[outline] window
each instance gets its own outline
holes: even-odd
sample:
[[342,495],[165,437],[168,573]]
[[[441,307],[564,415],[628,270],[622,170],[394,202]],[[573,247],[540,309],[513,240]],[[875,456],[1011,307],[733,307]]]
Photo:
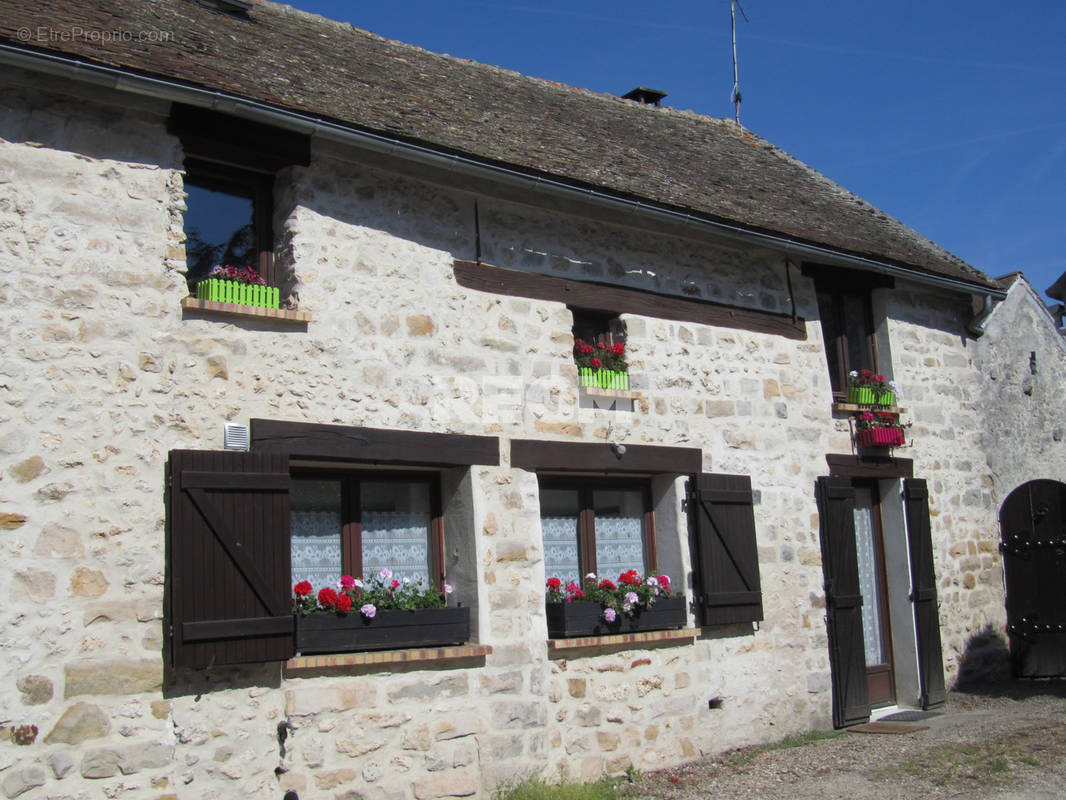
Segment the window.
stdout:
[[893,282],[891,278],[873,275],[857,275],[852,272],[833,268],[807,265],[804,269],[804,274],[815,279],[818,306],[832,389],[835,395],[842,396],[847,390],[847,376],[850,371],[867,369],[878,372],[875,336],[875,324],[871,300],[871,290],[875,288],[892,288]]
[[625,344],[625,325],[618,316],[608,312],[571,308],[573,319],[573,326],[572,330],[575,341],[581,340],[593,345],[603,344],[608,347],[619,342]]
[[186,241],[187,279],[190,289],[207,275],[216,264],[249,269],[257,273],[268,283],[273,283],[272,176],[191,157],[185,160],[186,211],[184,217]]
[[617,479],[604,481],[542,478],[540,491],[542,531],[544,542],[546,574],[562,579],[564,584],[574,581],[580,584],[584,575],[591,573],[611,578],[631,568],[643,575],[655,570],[654,528],[649,485],[645,481]]
[[187,194],[184,224],[189,285],[191,290],[215,265],[250,268],[272,287],[281,284],[273,261],[273,185],[279,170],[292,165],[308,165],[310,161],[309,137],[212,111],[174,103],[168,123],[168,131],[180,138],[184,155],[185,189]]
[[[319,571],[314,581],[333,582],[343,573],[358,575],[387,566],[399,577],[428,577],[436,589],[443,589],[445,518],[448,527],[447,578],[455,589],[446,609],[427,609],[417,612],[440,612],[455,624],[433,625],[449,645],[470,640],[470,618],[477,615],[477,575],[471,465],[499,465],[499,443],[496,438],[252,419],[250,452],[171,450],[167,463],[164,616],[170,665],[199,668],[215,665],[282,661],[295,656],[302,631],[293,614],[294,560]],[[310,615],[342,622],[341,643],[326,652],[417,646],[393,635],[383,612],[375,617],[375,625],[363,626],[358,615]],[[380,638],[376,643],[348,637],[371,626]],[[407,628],[425,629],[425,623]]]
[[293,475],[291,491],[291,549],[292,583],[308,579],[316,589],[335,585],[342,575],[369,578],[387,567],[398,580],[423,581],[439,589],[443,581],[441,555],[442,526],[439,485],[436,476],[362,472],[336,473],[298,472]]
[[825,289],[819,288],[817,295],[827,359],[833,392],[840,395],[846,391],[848,371],[864,369],[876,370],[876,361],[874,353],[872,313],[868,293]]

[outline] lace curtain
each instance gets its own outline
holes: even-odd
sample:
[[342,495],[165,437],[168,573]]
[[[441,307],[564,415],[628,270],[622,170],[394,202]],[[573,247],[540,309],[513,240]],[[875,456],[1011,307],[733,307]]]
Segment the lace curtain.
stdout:
[[882,647],[880,598],[877,589],[877,566],[871,509],[856,507],[854,511],[856,546],[860,588],[863,599],[862,614],[865,657],[867,666],[885,663]]
[[367,580],[385,568],[390,569],[395,579],[400,580],[404,579],[429,581],[429,560],[428,537],[431,516],[425,512],[406,512],[402,511],[370,512],[363,512],[363,574]]
[[291,515],[291,562],[293,582],[308,580],[317,589],[335,585],[341,577],[341,515],[339,511],[294,511]]
[[[366,482],[366,496],[373,497],[379,504],[415,506],[416,510],[390,511],[363,510],[362,515],[362,577],[367,580],[387,567],[401,581],[405,578],[430,582],[429,534],[431,519],[427,489],[420,483],[399,483],[383,485]],[[291,519],[291,562],[293,583],[307,579],[317,589],[338,584],[342,573],[342,514],[341,483],[335,480],[298,480],[293,483]]]
[[595,519],[596,554],[597,567],[600,577],[616,581],[619,574],[630,569],[634,569],[644,575],[643,517],[611,516],[597,515]]
[[560,517],[541,517],[541,523],[544,551],[546,577],[559,577],[565,586],[571,581],[581,584],[581,577],[579,569],[578,532],[578,518],[570,515]]

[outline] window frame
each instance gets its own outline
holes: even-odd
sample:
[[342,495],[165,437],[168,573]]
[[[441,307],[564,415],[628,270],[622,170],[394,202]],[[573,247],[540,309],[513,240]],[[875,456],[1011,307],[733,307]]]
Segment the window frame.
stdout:
[[273,222],[274,200],[274,174],[219,162],[196,155],[186,155],[184,162],[184,184],[251,200],[253,211],[252,219],[254,244],[256,251],[256,269],[268,286],[278,286],[274,265],[274,239]]
[[[446,581],[444,551],[444,524],[440,475],[435,471],[397,471],[355,467],[351,468],[307,467],[295,465],[289,467],[292,483],[303,479],[340,480],[342,503],[341,544],[341,573],[366,579],[370,577],[363,574],[362,553],[362,527],[361,484],[370,482],[379,483],[395,482],[424,483],[428,486],[431,518],[428,536],[429,578],[433,591],[442,592]],[[292,575],[294,582],[299,576]],[[290,532],[290,548],[292,539]]]
[[[644,575],[657,573],[657,555],[651,481],[647,479],[630,477],[611,477],[540,475],[538,479],[539,489],[574,490],[578,492],[579,521],[578,540],[578,574],[582,576],[592,573],[599,575],[596,558],[594,490],[640,490],[643,507],[643,539]],[[613,579],[618,576],[601,576]]]

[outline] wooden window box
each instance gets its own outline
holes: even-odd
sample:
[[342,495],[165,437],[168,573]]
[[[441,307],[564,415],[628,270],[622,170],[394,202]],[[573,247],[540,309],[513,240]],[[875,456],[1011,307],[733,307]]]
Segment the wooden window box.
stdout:
[[355,609],[344,615],[325,613],[296,616],[296,652],[301,655],[369,650],[439,647],[464,643],[470,639],[470,616],[468,607],[431,609],[378,611],[373,619],[368,619]]
[[640,632],[683,628],[686,623],[686,603],[684,594],[659,599],[649,608],[645,608],[632,617],[620,612],[612,624],[603,619],[603,609],[598,603],[579,602],[545,603],[549,637],[553,639],[594,636],[607,636]]

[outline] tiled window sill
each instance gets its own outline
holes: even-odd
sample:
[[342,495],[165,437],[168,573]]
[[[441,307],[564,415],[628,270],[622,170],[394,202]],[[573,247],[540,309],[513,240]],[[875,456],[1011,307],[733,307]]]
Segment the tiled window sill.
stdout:
[[582,394],[589,397],[599,397],[634,400],[643,398],[643,394],[639,391],[610,389],[595,387],[582,386],[578,388]]
[[901,413],[907,413],[908,409],[897,406],[885,406],[860,404],[840,402],[834,402],[832,406],[833,412],[846,413],[850,413],[866,411],[879,411],[898,414]]
[[678,645],[691,644],[702,632],[697,628],[687,628],[683,629],[665,630],[601,636],[579,637],[547,640],[549,656],[560,656],[576,650],[595,649],[603,650],[629,648],[635,646]]
[[282,309],[275,309],[205,300],[192,297],[184,297],[181,302],[182,309],[199,311],[215,315],[253,319],[289,322],[296,324],[306,324],[312,321],[311,312]]
[[478,659],[482,659],[494,651],[491,645],[468,644],[460,646],[420,649],[391,650],[305,656],[297,656],[284,663],[284,674],[289,675],[326,670],[349,669],[368,671],[391,668],[403,665],[423,665],[427,668],[451,666],[449,662]]

